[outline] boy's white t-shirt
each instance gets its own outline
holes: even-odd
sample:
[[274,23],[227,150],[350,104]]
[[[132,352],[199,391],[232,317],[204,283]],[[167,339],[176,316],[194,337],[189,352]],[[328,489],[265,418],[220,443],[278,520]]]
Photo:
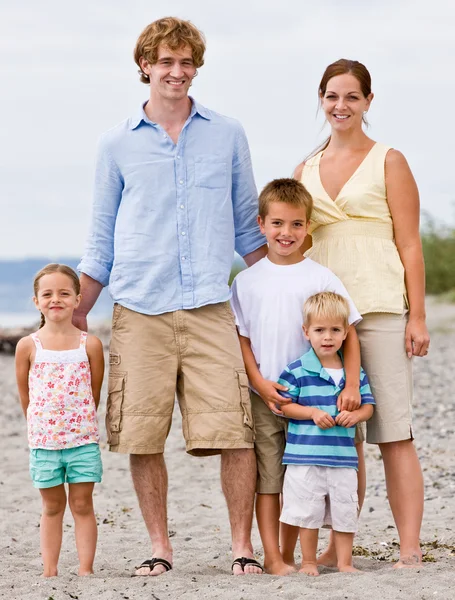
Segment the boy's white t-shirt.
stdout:
[[344,369],[342,368],[330,368],[324,367],[324,370],[327,372],[334,382],[337,387],[344,376]]
[[303,333],[303,304],[312,295],[325,291],[331,291],[346,297],[350,306],[349,324],[357,324],[362,318],[348,294],[347,290],[337,276],[327,268],[307,258],[297,264],[289,265],[277,265],[265,257],[247,269],[239,273],[233,282],[231,303],[240,335],[250,339],[251,347],[261,374],[265,379],[276,381],[286,366],[309,350],[310,346]]

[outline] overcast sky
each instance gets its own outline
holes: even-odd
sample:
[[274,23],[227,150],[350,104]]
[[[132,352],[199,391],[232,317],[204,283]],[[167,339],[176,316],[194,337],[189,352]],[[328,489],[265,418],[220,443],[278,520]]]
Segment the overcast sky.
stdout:
[[81,255],[89,224],[96,143],[100,134],[133,113],[148,96],[148,87],[140,83],[131,54],[140,31],[150,22],[162,16],[173,15],[192,20],[207,36],[206,61],[191,91],[198,101],[214,110],[240,119],[249,138],[258,188],[272,178],[290,175],[296,164],[324,137],[322,113],[317,114],[317,88],[326,65],[342,57],[362,61],[371,72],[375,98],[369,113],[370,136],[405,153],[421,190],[422,208],[446,224],[455,222],[455,154],[452,144],[454,136],[455,60],[455,2],[451,0],[275,0],[232,0],[223,4],[212,0],[143,0],[105,0],[69,2],[62,0],[3,0],[0,9],[1,139],[0,148],[0,258]]

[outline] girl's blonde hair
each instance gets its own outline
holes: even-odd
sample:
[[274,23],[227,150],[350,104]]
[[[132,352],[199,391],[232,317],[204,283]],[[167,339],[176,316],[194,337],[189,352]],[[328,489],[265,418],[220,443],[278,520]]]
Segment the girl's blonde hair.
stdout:
[[349,321],[350,309],[349,304],[346,298],[334,292],[322,292],[309,297],[306,301],[303,308],[304,316],[304,326],[308,328],[313,320],[318,319],[325,321],[341,321],[345,329],[349,329]]
[[[66,265],[55,263],[50,263],[41,269],[35,276],[33,283],[34,294],[37,298],[39,289],[39,282],[43,276],[54,273],[61,273],[67,275],[71,279],[75,293],[78,295],[80,294],[80,283],[79,278],[76,272],[70,267]],[[45,321],[45,317],[41,312],[40,328],[44,327]]]

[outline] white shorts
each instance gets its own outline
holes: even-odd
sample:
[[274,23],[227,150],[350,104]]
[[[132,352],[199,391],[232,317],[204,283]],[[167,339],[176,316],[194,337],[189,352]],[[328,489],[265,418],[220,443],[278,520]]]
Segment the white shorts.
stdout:
[[355,533],[357,529],[358,515],[358,501],[357,488],[358,484],[357,471],[353,468],[345,468],[298,465],[287,465],[283,489],[283,506],[280,521],[297,527],[309,529],[318,529],[325,525],[330,526],[336,531],[343,532]]

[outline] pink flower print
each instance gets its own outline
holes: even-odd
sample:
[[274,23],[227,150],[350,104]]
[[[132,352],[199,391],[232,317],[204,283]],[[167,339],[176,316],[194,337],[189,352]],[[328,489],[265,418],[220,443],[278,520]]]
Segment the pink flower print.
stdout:
[[84,402],[85,405],[88,405],[89,404],[89,400],[87,399],[85,399]]
[[56,423],[57,422],[53,419],[49,419],[49,421],[48,421],[50,425],[55,425]]
[[51,382],[48,382],[47,386],[50,388],[54,388],[55,384]]

